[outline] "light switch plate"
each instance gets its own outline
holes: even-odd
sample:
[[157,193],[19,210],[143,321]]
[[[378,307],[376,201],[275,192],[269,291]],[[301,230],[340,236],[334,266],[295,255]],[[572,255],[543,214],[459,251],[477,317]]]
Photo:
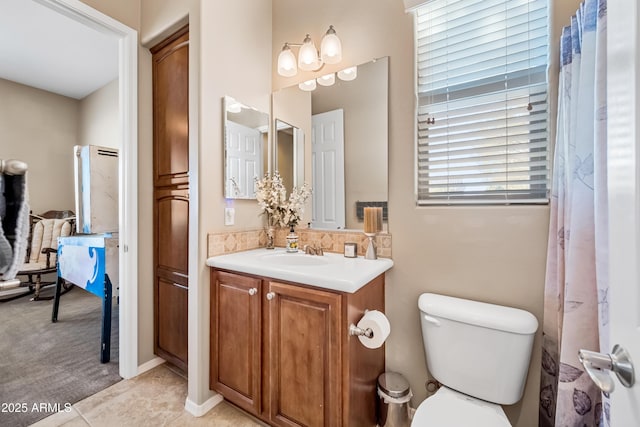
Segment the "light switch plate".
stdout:
[[234,225],[235,221],[235,208],[231,208],[227,207],[225,209],[224,222],[226,226]]

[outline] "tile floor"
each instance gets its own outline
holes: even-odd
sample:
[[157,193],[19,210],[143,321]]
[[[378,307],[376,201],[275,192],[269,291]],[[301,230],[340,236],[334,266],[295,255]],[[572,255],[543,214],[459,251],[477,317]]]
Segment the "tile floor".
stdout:
[[73,405],[70,412],[60,412],[50,416],[32,425],[38,427],[55,427],[59,426],[74,427],[89,426],[93,427],[102,426],[209,426],[232,427],[256,427],[264,425],[224,401],[202,417],[198,418],[192,416],[183,409],[187,393],[187,379],[169,366],[163,364],[135,378],[122,381]]

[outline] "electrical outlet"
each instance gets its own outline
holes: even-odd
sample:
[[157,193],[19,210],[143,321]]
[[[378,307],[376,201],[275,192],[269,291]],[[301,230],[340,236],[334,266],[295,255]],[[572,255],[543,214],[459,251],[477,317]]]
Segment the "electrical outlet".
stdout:
[[235,219],[235,209],[233,208],[226,207],[225,210],[224,222],[226,226],[234,225]]

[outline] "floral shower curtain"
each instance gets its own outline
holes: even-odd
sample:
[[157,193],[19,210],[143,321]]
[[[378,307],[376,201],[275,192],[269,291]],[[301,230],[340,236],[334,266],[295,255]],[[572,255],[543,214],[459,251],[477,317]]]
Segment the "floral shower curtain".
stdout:
[[584,371],[577,357],[580,348],[608,353],[608,276],[607,261],[608,251],[606,185],[606,0],[586,0],[572,18],[570,26],[563,29],[561,44],[561,68],[559,82],[558,114],[552,190],[550,206],[551,211],[544,302],[543,345],[540,402],[540,426],[609,426],[609,406],[606,399]]

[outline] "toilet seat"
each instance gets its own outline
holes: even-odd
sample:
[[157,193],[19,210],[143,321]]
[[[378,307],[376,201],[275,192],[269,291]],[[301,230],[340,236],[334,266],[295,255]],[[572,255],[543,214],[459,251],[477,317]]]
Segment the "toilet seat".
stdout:
[[458,427],[463,426],[486,427],[512,427],[501,406],[490,402],[483,401],[442,386],[434,395],[428,398],[420,404],[415,413],[412,422],[412,427]]

